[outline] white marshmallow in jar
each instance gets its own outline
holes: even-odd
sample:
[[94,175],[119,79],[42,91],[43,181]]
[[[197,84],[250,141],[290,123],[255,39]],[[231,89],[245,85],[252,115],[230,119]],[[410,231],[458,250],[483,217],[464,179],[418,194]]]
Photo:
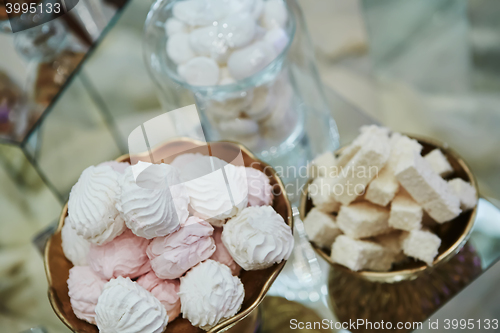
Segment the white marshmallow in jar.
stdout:
[[194,92],[199,107],[217,135],[216,139],[225,139],[237,141],[258,152],[284,141],[294,130],[298,118],[295,98],[285,63],[287,50],[295,32],[295,24],[284,0],[185,0],[172,2],[170,16],[165,20],[166,44],[166,54],[169,66],[168,73],[176,82]]

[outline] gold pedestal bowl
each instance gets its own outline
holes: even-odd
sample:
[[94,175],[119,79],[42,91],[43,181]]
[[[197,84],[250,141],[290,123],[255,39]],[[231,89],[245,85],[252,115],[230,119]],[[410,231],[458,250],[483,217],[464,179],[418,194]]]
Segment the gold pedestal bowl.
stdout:
[[[361,271],[355,272],[332,261],[330,255],[330,249],[321,248],[311,243],[316,252],[331,265],[328,282],[331,305],[340,321],[345,321],[361,319],[373,322],[392,322],[394,331],[407,331],[407,329],[396,330],[397,322],[420,322],[426,319],[443,304],[481,273],[480,259],[470,244],[466,244],[472,230],[477,210],[477,205],[473,210],[464,212],[452,221],[442,224],[436,224],[430,228],[441,238],[442,242],[432,268],[420,261],[409,260],[395,266],[388,272]],[[477,191],[476,181],[468,166],[455,152],[445,145],[432,140],[411,136],[423,146],[422,154],[424,155],[438,147],[447,158],[454,170],[449,178],[461,178],[471,183]],[[301,200],[300,211],[302,220],[314,206],[306,191]],[[366,327],[356,332],[370,332],[381,331]],[[336,151],[337,156],[343,151]]]
[[[179,139],[165,143],[152,151],[154,156],[170,156],[162,160],[165,164],[170,162],[178,155],[186,152],[207,154],[210,152],[229,163],[240,153],[245,166],[258,169],[266,173],[274,190],[273,208],[283,217],[285,222],[293,229],[292,211],[282,182],[274,170],[265,163],[259,160],[243,146],[230,142],[220,142],[208,144],[190,139]],[[50,302],[56,314],[73,332],[84,333],[98,333],[98,328],[94,325],[79,319],[74,314],[69,300],[67,281],[72,264],[64,255],[61,244],[61,231],[67,212],[67,204],[63,209],[56,232],[47,242],[44,255],[45,268],[49,286],[48,294]],[[226,331],[246,333],[254,332],[258,319],[257,307],[262,301],[270,287],[286,263],[282,262],[266,269],[255,271],[241,271],[240,278],[245,288],[245,297],[240,311],[234,316],[216,325],[207,332],[213,333]],[[188,320],[178,317],[168,325],[165,332],[180,333],[192,333],[205,331],[191,325]],[[150,153],[134,156],[133,161],[142,160],[149,161]],[[130,155],[124,155],[116,160],[122,162],[130,162]]]

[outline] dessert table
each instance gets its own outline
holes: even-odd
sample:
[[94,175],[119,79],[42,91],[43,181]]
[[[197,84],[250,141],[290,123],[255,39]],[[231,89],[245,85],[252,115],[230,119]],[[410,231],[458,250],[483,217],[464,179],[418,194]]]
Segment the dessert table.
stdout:
[[[148,74],[141,50],[143,25],[153,0],[130,0],[109,24],[96,43],[92,51],[87,54],[78,70],[64,86],[59,96],[50,106],[51,110],[24,142],[21,150],[12,145],[0,145],[1,156],[8,156],[10,175],[22,174],[23,179],[27,179],[26,188],[43,188],[46,205],[51,206],[42,215],[45,220],[54,220],[72,186],[85,167],[117,157],[127,151],[127,138],[130,131],[146,121],[164,112],[156,93],[156,89]],[[330,298],[328,283],[330,265],[314,252],[304,234],[303,228],[298,222],[295,236],[296,246],[293,255],[271,288],[260,308],[261,332],[289,332],[290,320],[306,321],[337,320]],[[408,102],[408,99],[423,97],[418,93],[384,83],[371,86],[372,94],[386,94],[381,108],[387,112],[383,117],[361,108],[351,97],[364,98],[355,94],[340,94],[327,85],[326,95],[331,114],[337,123],[341,146],[350,142],[356,137],[361,126],[371,124],[380,124],[403,129],[409,128],[415,134],[421,134],[446,141],[450,146],[460,152],[463,139],[450,130],[442,133],[437,125],[429,131],[428,123],[454,119],[454,115],[429,116],[425,121],[412,122],[413,118],[400,117],[398,122],[386,115],[399,106],[432,106],[440,103]],[[489,183],[490,179],[497,177],[490,170],[480,169],[478,161],[472,161],[473,169],[486,196],[480,199],[474,229],[468,242],[480,259],[483,271],[493,267],[487,274],[494,274],[493,266],[500,257],[500,189]],[[368,57],[355,55],[353,61],[343,59],[339,63],[342,68],[359,70]],[[52,224],[48,229],[40,231],[33,240],[40,250],[55,228]],[[327,77],[339,68],[321,59],[322,77]],[[185,105],[193,104],[193,97],[189,95],[179,95],[176,102]],[[458,307],[460,295],[449,301],[445,307]],[[470,149],[464,149],[464,154],[473,159]],[[298,212],[294,210],[294,218],[299,219]],[[398,103],[400,97],[405,96],[404,102]],[[301,1],[306,11],[309,5]],[[466,132],[468,128],[461,126],[460,130]],[[479,288],[475,283],[468,288]],[[492,277],[488,284],[493,288]],[[474,316],[471,312],[462,315]],[[25,165],[22,171],[19,165]],[[325,330],[308,330],[313,332]],[[498,310],[493,314],[500,315]]]

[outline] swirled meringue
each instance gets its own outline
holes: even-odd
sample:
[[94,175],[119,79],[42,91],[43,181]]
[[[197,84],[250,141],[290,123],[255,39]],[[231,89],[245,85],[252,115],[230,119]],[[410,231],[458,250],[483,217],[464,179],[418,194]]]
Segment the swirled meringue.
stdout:
[[[205,156],[197,159],[183,170],[182,174],[190,199],[190,205],[193,210],[195,215],[209,222],[215,226],[222,226],[227,219],[235,215],[248,205],[248,187],[244,168],[229,164],[215,157]],[[212,169],[212,162],[214,166]]]
[[153,239],[147,248],[147,254],[150,259],[151,267],[158,277],[162,279],[175,279],[181,276],[192,267],[200,262],[209,258],[215,252],[215,243],[211,236],[213,232],[213,228],[210,224],[203,220],[194,216],[187,219],[186,224],[177,231],[165,237],[160,237]]
[[67,216],[61,231],[62,244],[62,248],[66,258],[72,262],[74,266],[84,266],[88,265],[88,254],[90,247],[90,243],[85,239],[77,234],[75,229],[72,228],[68,220]]
[[273,189],[271,185],[268,176],[260,170],[249,167],[246,167],[246,171],[248,187],[248,206],[255,206],[272,205],[273,199]]
[[231,271],[234,276],[238,276],[242,268],[236,263],[227,250],[221,239],[222,233],[223,228],[214,228],[213,237],[215,242],[216,248],[215,252],[213,254],[210,258],[211,259],[227,266],[231,269]]
[[271,206],[256,206],[246,208],[239,214],[227,222],[224,226],[222,237],[222,241],[233,258],[244,270],[257,270],[264,269],[289,258],[293,247],[294,241],[291,229],[285,222],[281,216]]
[[70,193],[68,204],[68,208],[69,222],[79,235],[91,242],[98,245],[104,244],[122,233],[126,227],[123,220],[115,207],[117,196],[120,192],[119,177],[117,172],[108,165],[101,166],[91,166],[83,171],[78,181],[73,187]]
[[128,278],[118,277],[105,284],[102,294],[100,295],[95,309],[96,317],[96,322],[100,333],[159,333],[163,332],[168,323],[168,316],[164,306],[150,293],[142,287]]
[[[180,226],[187,218],[189,214],[188,209],[189,199],[187,191],[181,182],[179,176],[177,169],[167,164],[154,164],[143,162],[139,162],[136,167],[143,171],[141,172],[134,171],[135,165],[126,170],[122,180],[122,187],[121,194],[117,203],[117,207],[121,214],[127,226],[138,236],[149,239],[157,237],[165,236],[177,230]],[[137,179],[134,173],[138,174]]]
[[134,278],[141,276],[151,270],[149,260],[146,254],[146,249],[150,240],[136,236],[129,229],[116,238],[112,241],[104,245],[99,246],[94,244],[91,245],[88,258],[90,267],[100,276],[108,280],[120,276]]
[[170,322],[177,318],[180,313],[181,306],[180,299],[178,294],[179,290],[180,282],[179,280],[169,280],[159,279],[153,271],[152,271],[140,277],[137,281],[138,284],[148,291],[160,301],[166,309],[169,319],[168,321]]
[[114,161],[107,161],[99,164],[98,166],[109,166],[115,171],[121,174],[123,174],[125,171],[130,165],[130,163],[126,162],[120,162],[116,161],[112,160]]
[[69,277],[67,281],[68,287],[68,293],[73,311],[77,318],[81,319],[93,324],[96,324],[95,317],[95,308],[104,286],[107,281],[97,275],[87,266],[74,266],[69,271]]
[[227,266],[212,260],[207,260],[191,269],[181,280],[180,288],[181,310],[183,317],[188,319],[192,325],[208,330],[222,320],[233,316],[240,310],[244,297],[244,289],[243,285],[238,277],[232,275],[230,270]]

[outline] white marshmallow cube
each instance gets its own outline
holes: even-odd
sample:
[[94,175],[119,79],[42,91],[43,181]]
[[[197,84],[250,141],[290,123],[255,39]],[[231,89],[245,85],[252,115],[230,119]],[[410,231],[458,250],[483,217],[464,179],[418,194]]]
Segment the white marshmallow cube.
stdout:
[[330,249],[336,237],[343,233],[340,230],[335,222],[335,216],[322,212],[316,208],[313,208],[307,215],[304,221],[304,227],[309,239],[316,244],[321,247]]
[[315,207],[320,210],[326,213],[338,212],[340,208],[340,204],[333,196],[333,192],[336,181],[334,178],[320,177],[313,180],[312,184],[309,184],[308,193]]
[[349,237],[358,239],[376,236],[388,232],[390,229],[388,222],[389,216],[389,209],[367,202],[356,202],[346,206],[341,206],[337,218],[337,224],[342,231]]
[[407,258],[403,252],[402,246],[402,242],[405,236],[406,236],[406,232],[398,231],[398,230],[392,232],[374,237],[374,241],[384,247],[388,252],[392,254],[393,258],[393,263],[397,263],[405,260]]
[[448,180],[448,184],[452,190],[455,195],[457,195],[460,201],[461,209],[465,211],[473,209],[477,203],[477,194],[475,188],[469,183],[460,178],[456,178],[449,181]]
[[337,168],[335,155],[331,152],[325,152],[314,159],[308,166],[308,176],[313,178],[322,177],[337,177]]
[[434,234],[428,231],[422,230],[412,230],[407,234],[402,243],[403,251],[407,256],[424,261],[428,266],[432,266],[435,257],[437,256],[439,247],[441,243],[441,239]]
[[460,214],[460,202],[457,196],[453,194],[446,181],[433,171],[431,167],[425,159],[418,153],[414,152],[412,156],[410,155],[401,160],[398,166],[398,170],[396,173],[396,177],[400,183],[413,198],[417,202],[421,205],[428,214],[438,223],[443,223],[451,220]]
[[364,194],[369,183],[385,165],[389,157],[390,153],[389,139],[387,135],[383,133],[373,135],[369,135],[370,139],[366,142],[345,166],[343,166],[338,178],[342,190],[334,192],[335,199],[345,205],[347,205],[355,200],[359,195]]
[[422,225],[423,211],[421,206],[408,194],[403,190],[401,190],[391,203],[389,222],[389,226],[396,229],[410,231],[416,229],[420,229]]
[[446,157],[441,151],[440,149],[435,149],[423,157],[430,165],[434,171],[442,177],[445,177],[453,173],[453,169]]
[[395,174],[398,164],[403,157],[414,152],[420,153],[422,146],[416,141],[398,133],[394,133],[390,139],[391,151],[389,159],[384,167],[375,179],[372,180],[368,187],[365,195],[365,199],[371,202],[385,207],[395,196],[399,189],[399,183],[396,178]]
[[373,242],[353,239],[345,235],[339,235],[336,239],[332,246],[331,255],[331,260],[354,271],[366,270],[381,271],[387,271],[391,269],[393,260],[393,256],[382,246]]

